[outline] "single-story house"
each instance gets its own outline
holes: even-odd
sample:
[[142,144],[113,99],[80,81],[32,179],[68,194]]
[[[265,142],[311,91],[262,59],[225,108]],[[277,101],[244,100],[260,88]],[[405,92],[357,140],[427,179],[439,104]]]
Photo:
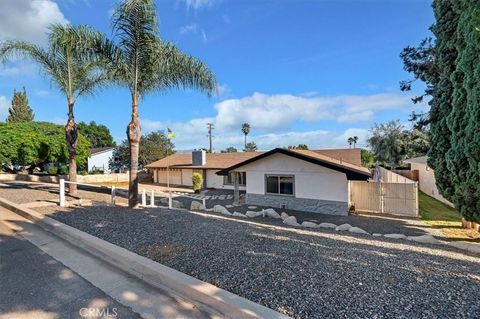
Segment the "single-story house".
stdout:
[[98,148],[92,148],[90,151],[90,155],[87,160],[88,172],[93,172],[91,171],[97,170],[101,171],[105,174],[110,173],[109,162],[113,157],[113,153],[116,147],[102,147]]
[[207,154],[203,151],[194,151],[191,156],[187,154],[175,154],[145,166],[153,171],[154,182],[165,184],[167,177],[167,166],[170,176],[170,183],[180,185],[191,186],[191,174],[195,171],[201,172],[204,177],[204,188],[235,189],[235,198],[238,198],[238,190],[246,190],[246,204],[258,205],[340,215],[348,215],[348,180],[366,180],[371,177],[369,170],[361,166],[360,149],[334,150],[290,150],[277,148],[267,152],[219,153]]
[[428,156],[422,156],[404,160],[404,163],[410,164],[411,171],[418,171],[418,186],[421,191],[446,204],[453,207],[453,204],[442,196],[439,192],[436,183],[434,174],[434,170],[428,166],[427,162]]

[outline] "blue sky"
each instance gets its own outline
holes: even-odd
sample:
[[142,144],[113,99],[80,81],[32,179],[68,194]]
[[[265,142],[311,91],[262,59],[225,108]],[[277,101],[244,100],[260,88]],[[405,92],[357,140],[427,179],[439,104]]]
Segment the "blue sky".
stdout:
[[[171,128],[178,135],[174,141],[178,149],[202,148],[208,145],[206,122],[215,123],[214,149],[218,151],[228,146],[243,147],[243,136],[240,129],[242,122],[250,122],[252,130],[247,140],[256,142],[260,149],[304,143],[312,148],[347,147],[346,139],[354,134],[360,137],[359,145],[364,145],[370,128],[375,123],[399,118],[405,124],[411,111],[424,109],[425,105],[412,105],[409,94],[400,92],[397,82],[410,76],[403,70],[399,54],[406,45],[415,45],[429,34],[428,28],[434,21],[430,0],[323,0],[313,1],[291,0],[264,1],[246,0],[164,0],[156,2],[162,38],[174,43],[182,50],[203,60],[214,72],[220,85],[220,94],[210,99],[194,91],[171,91],[145,96],[139,106],[143,132]],[[88,24],[110,35],[110,16],[116,0],[13,0],[0,2],[0,39],[13,38],[27,40],[42,45],[46,42],[45,29],[51,22]],[[0,120],[4,120],[14,87],[19,90],[25,85],[37,120],[54,122],[63,124],[66,120],[66,100],[38,70],[31,61],[14,61],[0,67]],[[121,87],[100,91],[94,96],[82,98],[76,103],[76,121],[94,121],[107,125],[118,142],[125,138],[125,128],[130,118],[130,98],[127,90]]]

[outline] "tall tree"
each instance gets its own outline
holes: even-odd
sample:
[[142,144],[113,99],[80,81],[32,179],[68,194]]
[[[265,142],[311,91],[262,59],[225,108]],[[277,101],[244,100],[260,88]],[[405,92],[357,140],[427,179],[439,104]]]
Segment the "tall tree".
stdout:
[[305,144],[298,144],[297,146],[293,145],[291,145],[287,147],[288,149],[299,150],[307,150],[309,149],[307,145]]
[[359,139],[358,136],[354,136],[352,138],[353,144],[354,150]]
[[138,206],[138,181],[137,176],[141,131],[138,113],[140,98],[153,91],[162,91],[173,88],[188,88],[199,89],[209,95],[216,91],[217,85],[213,73],[199,60],[183,53],[173,45],[160,39],[156,11],[153,0],[122,0],[116,8],[112,18],[115,37],[114,41],[105,39],[97,44],[97,50],[109,63],[109,73],[117,83],[128,88],[131,96],[131,120],[127,127],[127,134],[130,150],[129,204],[132,208]]
[[8,111],[9,115],[6,120],[8,122],[29,122],[33,121],[34,117],[33,111],[29,105],[25,87],[23,87],[23,92],[17,92],[14,90],[13,98],[12,99],[11,106]]
[[247,144],[247,140],[246,142],[247,136],[250,132],[250,124],[248,123],[243,123],[242,126],[241,130],[244,135],[244,147],[246,148]]
[[249,144],[248,142],[243,150],[245,152],[252,152],[257,151],[257,146],[255,142],[249,142]]
[[351,147],[354,142],[354,141],[353,137],[349,137],[347,140],[348,144],[349,144],[349,148],[351,148]]
[[221,153],[234,153],[238,151],[235,147],[231,146],[229,147],[228,147],[224,150],[221,151]]
[[[77,99],[81,96],[93,93],[95,88],[107,83],[107,78],[100,68],[100,61],[92,59],[87,52],[102,34],[94,31],[90,28],[83,26],[63,25],[55,24],[50,27],[49,40],[47,49],[27,42],[14,40],[7,41],[0,44],[0,60],[3,61],[11,57],[30,58],[39,64],[43,73],[47,75],[55,86],[65,95],[68,108],[68,119],[65,126],[66,142],[69,153],[69,180],[73,182],[77,181],[77,169],[76,156],[78,141],[77,125],[74,118],[74,106]],[[69,190],[71,194],[75,194],[77,190],[76,184],[69,184]]]
[[[142,137],[140,141],[139,154],[139,158],[138,165],[141,170],[144,166],[174,153],[174,145],[161,130],[156,132],[152,132]],[[115,170],[120,169],[120,170],[129,169],[130,161],[130,157],[129,144],[128,140],[123,140],[116,150],[113,158],[109,165],[111,169]]]
[[78,127],[79,131],[89,140],[93,148],[104,147],[108,147],[115,146],[115,143],[108,127],[102,124],[98,124],[94,121],[89,122],[91,123],[79,122]]
[[[404,155],[402,127],[399,121],[391,121],[385,124],[375,124],[372,129],[372,136],[368,139],[368,143],[370,146],[377,162],[391,168],[400,165]],[[352,142],[353,144],[353,137]]]

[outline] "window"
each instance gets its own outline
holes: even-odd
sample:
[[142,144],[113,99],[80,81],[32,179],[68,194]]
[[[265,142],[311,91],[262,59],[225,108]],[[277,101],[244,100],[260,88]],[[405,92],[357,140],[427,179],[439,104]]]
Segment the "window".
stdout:
[[265,181],[266,189],[266,194],[289,195],[294,195],[294,176],[278,175],[266,175]]
[[[223,180],[224,185],[234,185],[234,174],[236,174],[235,172],[231,172],[226,176],[224,176],[224,182]],[[240,186],[245,186],[246,184],[246,172],[238,172],[237,174],[239,187]]]

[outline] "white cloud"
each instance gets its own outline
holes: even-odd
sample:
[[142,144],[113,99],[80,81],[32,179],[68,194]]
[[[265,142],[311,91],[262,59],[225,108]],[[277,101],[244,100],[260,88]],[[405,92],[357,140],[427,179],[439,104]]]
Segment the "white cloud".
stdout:
[[184,3],[188,10],[192,9],[196,11],[202,8],[209,7],[210,7],[218,0],[180,0],[180,2]]
[[10,66],[0,65],[0,76],[10,77],[21,76],[31,76],[37,73],[38,70],[36,65],[34,63],[28,62],[12,62],[8,64]]
[[288,129],[291,122],[296,120],[312,122],[324,120],[335,120],[339,122],[351,122],[371,120],[377,111],[392,109],[406,109],[412,106],[409,97],[391,93],[376,94],[363,96],[347,95],[327,97],[305,97],[286,94],[280,95],[268,95],[257,92],[250,96],[239,99],[231,99],[220,102],[214,106],[217,111],[216,122],[218,127],[227,130],[237,127],[244,122],[248,122],[255,128],[267,131]]
[[222,97],[226,97],[230,95],[231,93],[231,88],[226,84],[219,84],[217,90],[218,88],[218,96]]
[[50,93],[49,91],[41,89],[36,89],[34,92],[37,96],[44,97],[49,95]]
[[182,34],[187,34],[191,33],[192,34],[199,35],[204,42],[208,41],[207,40],[207,36],[205,30],[197,24],[191,24],[181,27],[179,31],[181,35]]
[[66,24],[68,21],[60,10],[57,4],[51,0],[15,0],[13,1],[0,1],[0,38],[11,38],[29,41],[41,45],[45,44],[47,40],[47,33],[49,24],[56,23]]
[[0,96],[0,121],[4,121],[6,118],[8,114],[8,110],[10,106],[10,101],[4,96]]

